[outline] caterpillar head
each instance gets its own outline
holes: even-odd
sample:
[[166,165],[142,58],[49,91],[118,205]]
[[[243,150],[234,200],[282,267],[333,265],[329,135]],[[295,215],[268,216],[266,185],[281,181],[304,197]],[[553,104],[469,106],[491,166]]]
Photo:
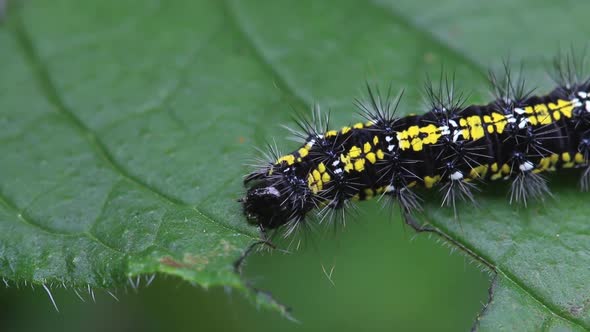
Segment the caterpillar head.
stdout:
[[245,197],[240,200],[245,214],[249,223],[261,226],[264,229],[273,229],[278,227],[283,224],[288,220],[290,213],[284,204],[282,204],[284,197],[276,186],[260,184],[249,189]]
[[298,176],[291,172],[278,172],[271,175],[267,172],[255,172],[246,178],[245,184],[253,183],[249,188],[245,196],[240,201],[249,223],[260,226],[263,229],[274,229],[293,221],[297,221],[302,220],[307,212],[313,208],[313,205],[309,202],[311,194],[305,182]]

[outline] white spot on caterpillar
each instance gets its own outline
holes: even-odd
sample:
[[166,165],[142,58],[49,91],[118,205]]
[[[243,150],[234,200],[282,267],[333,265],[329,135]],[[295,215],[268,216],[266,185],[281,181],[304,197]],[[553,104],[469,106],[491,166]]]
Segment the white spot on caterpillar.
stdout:
[[582,102],[577,98],[573,98],[570,102],[572,103],[572,106],[576,107],[580,107],[582,106]]
[[450,131],[448,126],[442,126],[438,129],[440,130],[442,135],[450,135],[451,132]]
[[395,190],[395,187],[393,185],[389,185],[385,187],[385,192],[391,192]]
[[336,159],[338,160],[336,160],[332,163],[333,164],[331,165],[335,167],[339,165],[340,161],[341,160]]
[[520,115],[525,113],[525,110],[521,108],[514,108],[514,112]]
[[458,123],[457,125],[456,121],[452,120],[450,120],[448,121],[450,125],[454,127],[458,127]]
[[525,161],[525,162],[519,165],[519,168],[522,172],[526,172],[532,170],[534,168],[534,164],[533,163],[529,161]]
[[590,112],[590,101],[586,101],[585,104],[585,108],[587,112]]
[[509,114],[505,116],[508,123],[515,123],[516,121],[516,120],[512,114]]
[[578,91],[578,96],[583,99],[586,99],[588,97],[588,93],[586,92],[580,91],[579,93]]
[[394,138],[391,136],[386,136],[385,139],[388,143],[389,142]]
[[519,124],[518,125],[519,129],[523,129],[526,128],[528,122],[529,122],[528,118],[522,118]]
[[335,170],[334,171],[335,174],[339,174],[343,172],[341,168],[339,168]]
[[459,171],[456,171],[449,176],[450,180],[454,181],[461,180],[463,178],[463,174]]
[[391,152],[395,147],[395,145],[389,145],[387,149]]

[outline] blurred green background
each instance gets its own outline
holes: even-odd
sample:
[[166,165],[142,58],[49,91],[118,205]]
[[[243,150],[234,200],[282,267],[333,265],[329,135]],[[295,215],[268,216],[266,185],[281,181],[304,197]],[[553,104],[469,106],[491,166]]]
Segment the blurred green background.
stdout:
[[[55,289],[53,293],[60,310],[55,312],[43,288],[1,288],[1,307],[3,331],[218,331],[465,331],[470,329],[476,316],[487,299],[489,276],[458,252],[451,254],[451,250],[426,234],[416,235],[396,218],[387,223],[388,212],[380,210],[375,201],[362,204],[361,217],[349,222],[344,230],[335,234],[317,234],[301,249],[290,254],[272,253],[259,253],[252,257],[245,268],[245,273],[257,286],[271,291],[273,295],[293,308],[293,314],[300,322],[296,323],[281,317],[276,313],[257,309],[240,294],[219,288],[206,290],[174,278],[158,276],[150,287],[142,287],[136,292],[131,288],[116,291],[119,303],[102,291],[96,290],[96,303],[91,302],[87,293],[81,292],[88,300],[83,303],[71,290]],[[334,287],[323,272],[322,264],[328,272],[334,266],[332,278]]]

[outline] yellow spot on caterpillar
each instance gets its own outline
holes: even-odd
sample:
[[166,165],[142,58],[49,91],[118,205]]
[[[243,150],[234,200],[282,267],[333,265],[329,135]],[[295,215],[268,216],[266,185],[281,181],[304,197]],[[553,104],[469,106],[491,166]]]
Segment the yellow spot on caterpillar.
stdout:
[[298,151],[299,155],[303,158],[307,156],[309,152],[308,150],[304,148],[300,148]]
[[435,184],[440,181],[440,175],[436,175],[432,177],[430,176],[425,176],[424,179],[424,183],[425,187],[429,189],[433,187],[434,185]]
[[471,116],[467,118],[468,127],[469,125],[470,129],[470,133],[473,140],[476,140],[485,136],[485,133],[482,126],[481,118],[478,116]]
[[496,173],[498,170],[498,165],[497,163],[493,163],[490,168],[492,169],[490,170],[494,173]]
[[375,146],[379,143],[379,139],[378,136],[374,136],[373,141],[373,145],[375,145]]
[[535,116],[531,116],[527,118],[529,122],[530,122],[532,126],[536,126],[538,123],[538,121],[536,117]]
[[401,140],[400,142],[399,140],[400,148],[400,149],[404,150],[410,148],[411,145],[409,141],[405,140]]
[[510,166],[507,164],[503,164],[501,169],[503,174],[506,174],[504,175],[510,174]]
[[367,160],[369,160],[370,163],[373,164],[376,162],[376,157],[375,153],[371,152],[367,154],[365,155],[367,156],[365,156]]
[[348,154],[348,156],[352,158],[356,158],[360,156],[361,154],[361,150],[360,148],[356,146],[352,146]]
[[377,154],[376,154],[378,159],[380,160],[384,158],[384,154],[382,150],[380,148],[378,151],[377,149]]
[[313,178],[314,178],[316,182],[321,180],[321,176],[319,171],[317,170],[313,170],[312,172]]
[[[572,112],[574,108],[573,104],[571,101],[563,100],[559,99],[558,101],[557,99],[557,104],[553,103],[549,103],[548,107],[552,110],[559,110],[560,113],[567,118],[571,118],[572,116]],[[557,117],[555,117],[556,119],[557,121]]]
[[549,124],[553,122],[553,120],[549,112],[549,110],[546,104],[539,104],[534,106],[535,112],[536,112],[539,123],[544,124]]
[[577,154],[576,152],[574,159],[576,163],[581,164],[585,163],[584,155],[583,154],[578,152]]
[[489,134],[495,133],[494,132],[494,126],[492,125],[487,125],[487,130]]
[[357,159],[354,163],[354,169],[359,172],[361,172],[365,169],[364,167],[365,163],[365,159]]
[[485,177],[487,173],[489,165],[480,165],[475,167],[470,171],[470,177],[475,179],[476,178]]
[[467,129],[462,129],[461,132],[463,136],[466,140],[469,140],[470,138],[470,133],[469,128],[465,128]]
[[374,125],[373,121],[371,119],[369,122],[368,120],[365,124],[366,127],[369,127]]
[[414,151],[421,151],[423,147],[423,141],[419,138],[414,138],[411,143],[411,145]]
[[367,143],[364,143],[363,148],[363,152],[366,153],[370,152],[372,148],[369,142],[365,142]]
[[502,178],[502,173],[497,173],[493,174],[490,178],[492,180],[497,180],[501,178]]
[[411,137],[415,137],[419,135],[420,131],[420,130],[419,126],[410,126],[407,130],[408,136]]
[[562,160],[567,163],[571,161],[571,155],[569,153],[565,152],[563,153],[562,154]]
[[324,183],[328,183],[331,179],[330,175],[326,172],[327,173],[323,173],[322,176],[322,180]]
[[408,188],[410,188],[415,187],[417,183],[416,181],[413,181],[408,184]]
[[334,130],[331,130],[325,133],[325,137],[330,137],[337,136],[338,134],[338,132]]
[[559,159],[559,156],[556,154],[552,154],[550,157],[551,163],[552,165],[556,165]]
[[286,155],[279,158],[276,163],[279,164],[286,161],[287,165],[291,165],[294,164],[295,160],[295,156],[291,155]]
[[496,131],[500,134],[503,132],[507,123],[506,117],[503,114],[494,112],[494,113],[491,114],[496,128]]
[[576,164],[573,162],[568,162],[566,163],[565,163],[561,166],[564,168],[571,168]]
[[347,163],[349,164],[346,164],[344,168],[345,172],[349,173],[354,167],[352,163]]
[[376,194],[381,194],[385,191],[385,187],[383,186],[376,189]]
[[354,194],[356,195],[352,196],[351,200],[356,201],[358,201],[360,199],[359,194]]
[[423,139],[423,144],[435,144],[438,140],[440,137],[442,135],[438,133],[439,129],[434,124],[430,124],[420,129],[420,132],[428,135]]
[[320,173],[324,173],[326,170],[326,168],[323,162],[321,162],[318,166],[318,170]]
[[550,157],[545,157],[540,160],[538,165],[538,169],[542,171],[546,170],[550,167],[551,163]]
[[405,131],[398,132],[397,131],[396,136],[398,140],[398,141],[405,140],[407,140],[409,135],[407,130],[403,130]]
[[358,129],[362,129],[364,127],[363,123],[357,123],[353,125],[353,128]]
[[374,195],[374,193],[372,189],[371,188],[367,188],[364,190],[365,196],[365,198],[368,199],[372,198]]
[[341,133],[344,134],[348,133],[351,129],[350,127],[344,127],[342,128],[341,129]]
[[560,120],[561,116],[561,113],[558,111],[554,111],[553,114],[553,116],[555,120],[556,121]]

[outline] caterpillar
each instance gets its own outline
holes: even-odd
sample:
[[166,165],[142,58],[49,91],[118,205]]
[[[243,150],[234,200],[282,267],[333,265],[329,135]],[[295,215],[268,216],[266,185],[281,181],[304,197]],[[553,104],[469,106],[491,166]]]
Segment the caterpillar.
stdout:
[[428,111],[420,115],[396,116],[403,93],[393,98],[390,91],[385,97],[367,83],[367,99],[354,101],[364,121],[335,130],[329,128],[329,115],[323,115],[316,109],[311,120],[303,118],[297,121],[300,130],[289,130],[302,140],[302,145],[295,151],[282,155],[272,148],[268,159],[243,179],[248,192],[239,200],[249,222],[256,225],[264,232],[286,226],[288,234],[304,223],[310,211],[316,210],[320,220],[344,210],[353,201],[385,196],[398,204],[405,218],[421,208],[422,200],[414,190],[438,188],[442,195],[442,205],[455,207],[458,200],[475,202],[474,191],[479,190],[477,183],[498,180],[511,180],[509,202],[526,204],[529,199],[541,199],[551,195],[544,173],[560,169],[584,168],[580,182],[582,190],[588,190],[590,182],[590,79],[579,80],[572,61],[555,60],[557,87],[545,95],[534,95],[532,90],[526,90],[523,79],[513,77],[506,62],[502,79],[490,72],[493,101],[483,105],[465,105],[465,97],[454,92],[454,79],[441,78],[437,89],[427,79],[426,92]]

